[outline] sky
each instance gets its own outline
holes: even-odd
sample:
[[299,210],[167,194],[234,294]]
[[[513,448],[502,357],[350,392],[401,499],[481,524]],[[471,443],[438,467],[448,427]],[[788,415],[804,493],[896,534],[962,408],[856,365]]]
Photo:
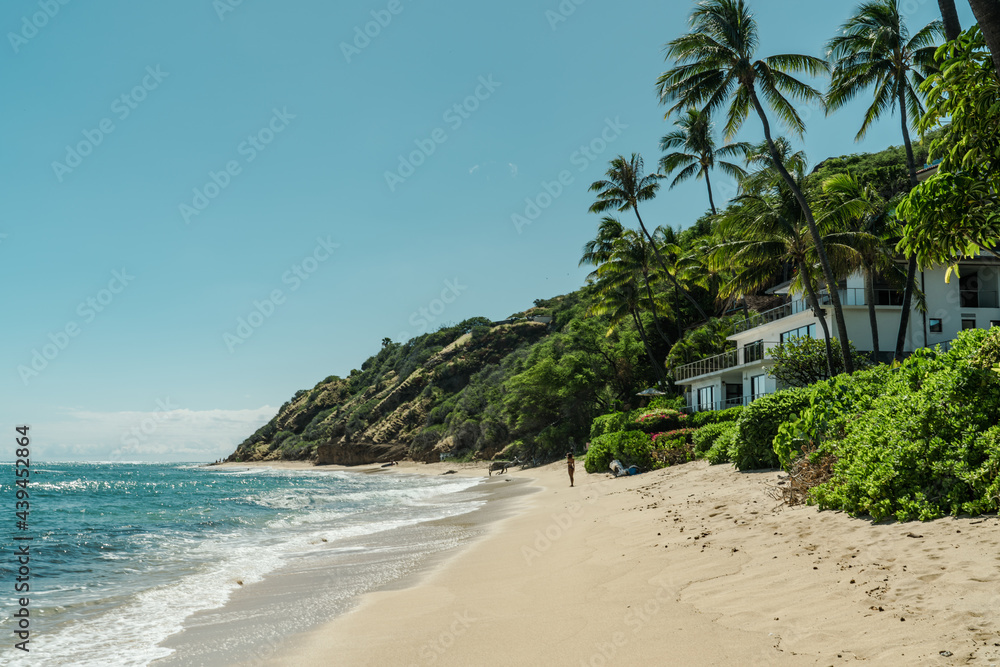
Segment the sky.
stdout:
[[[209,461],[226,456],[298,390],[357,367],[389,337],[396,342],[476,315],[499,319],[581,286],[588,270],[577,267],[581,248],[598,227],[589,188],[617,154],[641,153],[652,172],[660,156],[659,138],[673,129],[654,93],[655,79],[666,67],[661,47],[685,31],[692,3],[675,1],[516,0],[500,3],[397,0],[320,1],[206,0],[163,3],[7,0],[0,11],[6,147],[0,159],[4,212],[0,222],[0,280],[5,298],[0,335],[0,432],[14,438],[16,425],[31,425],[32,455],[39,460]],[[856,3],[755,0],[762,55],[793,52],[819,55]],[[901,142],[898,116],[879,122],[861,144],[853,142],[863,111],[861,101],[827,118],[819,108],[800,108],[809,129],[796,143],[816,163],[829,156],[876,150]],[[686,228],[709,208],[703,180],[660,192],[643,210],[647,224]],[[911,28],[938,18],[936,2],[908,0],[902,4]],[[760,124],[751,117],[737,139],[760,141]],[[716,172],[716,200],[729,198],[735,188]],[[958,3],[964,27],[973,21],[966,3]],[[12,459],[13,441],[0,458]]]

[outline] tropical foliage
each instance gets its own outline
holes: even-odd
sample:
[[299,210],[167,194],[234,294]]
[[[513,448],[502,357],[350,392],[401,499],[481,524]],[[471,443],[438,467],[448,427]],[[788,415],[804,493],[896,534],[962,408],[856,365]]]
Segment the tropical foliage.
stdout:
[[[604,176],[592,184],[595,235],[583,246],[579,262],[589,270],[586,287],[495,323],[478,317],[405,341],[383,340],[381,350],[344,378],[330,376],[310,390],[298,392],[276,417],[240,446],[233,458],[310,458],[322,444],[394,446],[414,458],[511,456],[550,460],[588,445],[586,471],[606,472],[612,459],[647,470],[701,458],[745,470],[783,466],[797,483],[809,478],[811,502],[875,518],[928,519],[948,514],[996,511],[1000,498],[1000,330],[964,333],[948,351],[918,351],[902,362],[902,338],[913,303],[922,304],[915,278],[916,267],[955,266],[960,258],[995,252],[1000,242],[1000,14],[995,2],[971,2],[981,24],[961,33],[953,0],[939,0],[943,20],[912,29],[900,0],[863,0],[828,41],[829,61],[802,54],[761,55],[757,20],[747,0],[700,0],[692,10],[689,30],[665,43],[666,69],[655,83],[670,126],[660,142],[659,172],[647,173],[639,152],[611,158]],[[692,375],[683,366],[721,355],[713,364],[735,359],[731,337],[772,307],[788,308],[792,299],[803,299],[818,321],[822,336],[790,338],[769,351],[772,377],[787,389],[729,410],[689,414],[675,380]],[[804,107],[837,111],[861,100],[856,139],[891,114],[899,117],[902,145],[878,153],[831,157],[814,166],[796,143],[806,131]],[[708,195],[705,215],[689,221],[651,220],[648,203],[689,179],[704,179]],[[862,277],[875,355],[858,353],[848,338],[839,294],[847,277]],[[876,364],[881,347],[876,292],[903,291],[893,366]],[[720,172],[737,184],[721,201],[711,177]],[[732,142],[751,116],[760,134],[753,142]],[[918,167],[940,159],[938,172],[918,185]]]

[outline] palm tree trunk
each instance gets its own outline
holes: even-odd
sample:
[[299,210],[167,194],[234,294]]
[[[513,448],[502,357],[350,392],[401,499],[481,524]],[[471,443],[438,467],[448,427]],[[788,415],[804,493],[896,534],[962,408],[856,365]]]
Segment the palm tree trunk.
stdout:
[[996,0],[969,0],[971,7],[990,50],[998,77],[1000,77],[1000,2]]
[[[906,282],[904,289],[903,300],[894,356],[895,361],[902,362],[910,314],[917,267],[916,255],[914,253],[909,259]],[[905,81],[900,81],[898,88],[898,102],[900,109],[901,121],[911,190],[917,186],[916,166],[909,134],[904,89]]]
[[870,270],[865,273],[865,284],[866,300],[868,304],[868,308],[872,335],[874,360],[877,364],[880,351],[878,326],[877,319],[877,314],[875,309],[874,272]]
[[804,261],[799,260],[799,270],[806,288],[810,303],[815,315],[819,321],[823,332],[826,354],[828,378],[833,377],[833,368],[832,361],[833,355],[828,326],[826,321],[825,312],[821,307],[811,279],[806,272],[807,268]]
[[717,210],[714,201],[710,178],[708,169],[705,169],[704,172],[707,186],[710,205],[713,215],[717,215]]
[[762,122],[765,136],[773,162],[798,202],[803,212],[818,255],[834,311],[846,373],[853,373],[854,369],[850,351],[850,345],[835,276],[826,253],[823,242],[810,207],[800,189],[783,164],[772,137],[766,114],[752,85],[748,85],[749,94],[756,111]]
[[955,0],[938,0],[939,7],[941,12],[945,30],[946,38],[950,41],[958,38],[961,32],[961,27],[955,3]]
[[649,342],[644,331],[641,321],[634,309],[630,311],[633,317],[634,322],[643,343],[657,379],[661,386],[666,386],[666,382],[663,370],[656,360]]
[[644,269],[643,276],[645,285],[650,303],[650,307],[655,327],[662,340],[669,345],[673,345],[673,342],[665,333],[661,328],[659,322],[659,316],[649,280],[648,274]]
[[632,206],[641,228],[648,239],[659,262],[667,278],[678,288],[695,308],[703,320],[709,319],[705,312],[691,294],[680,285],[676,278],[670,272],[657,247],[653,238],[646,228],[643,222],[636,206]]

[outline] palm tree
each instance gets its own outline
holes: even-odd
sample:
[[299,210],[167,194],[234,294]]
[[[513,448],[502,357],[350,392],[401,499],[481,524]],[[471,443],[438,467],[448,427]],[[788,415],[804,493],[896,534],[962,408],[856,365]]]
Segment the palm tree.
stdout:
[[[872,123],[894,107],[899,110],[911,190],[917,185],[916,166],[909,133],[909,118],[916,122],[925,111],[916,90],[924,80],[926,73],[934,67],[935,38],[942,34],[942,22],[931,22],[911,37],[900,11],[899,0],[869,0],[858,7],[856,14],[841,27],[841,33],[827,44],[835,63],[830,91],[827,96],[827,112],[836,110],[870,87],[875,87],[874,99],[867,111],[855,140],[863,139]],[[909,319],[917,267],[916,256],[912,255],[909,260],[900,321],[894,357],[901,362]]]
[[609,317],[610,325],[607,333],[608,337],[625,322],[631,319],[640,336],[654,372],[661,386],[666,384],[665,374],[662,364],[658,363],[644,329],[640,315],[641,299],[640,290],[635,282],[627,282],[622,284],[615,285],[607,284],[599,286],[597,297],[590,310],[593,315]]
[[[756,192],[766,189],[776,187],[776,181],[781,179],[780,173],[776,170],[770,148],[766,141],[760,144],[751,146],[747,151],[745,159],[748,167],[752,169],[742,181],[740,187],[743,192]],[[781,164],[785,167],[787,171],[795,176],[797,182],[802,180],[808,164],[807,156],[804,151],[794,151],[790,141],[786,138],[779,136],[773,141]]]
[[834,311],[847,372],[853,372],[849,341],[834,274],[812,211],[796,181],[782,163],[771,134],[770,123],[760,98],[764,99],[784,124],[800,135],[804,132],[804,123],[789,98],[807,102],[822,102],[823,96],[819,91],[792,76],[796,71],[815,76],[829,72],[827,63],[819,58],[797,54],[785,54],[755,59],[758,37],[756,22],[744,0],[703,0],[691,14],[692,31],[668,43],[665,50],[667,58],[675,61],[675,66],[658,77],[657,87],[661,103],[675,102],[668,113],[696,106],[711,114],[728,103],[727,121],[724,134],[727,139],[732,138],[746,119],[752,106],[761,121],[765,137],[776,168],[800,206],[813,240]]
[[638,203],[653,199],[659,187],[659,174],[643,175],[644,165],[641,155],[633,153],[629,160],[620,155],[613,159],[610,167],[606,173],[607,179],[594,182],[590,187],[590,191],[598,193],[597,199],[589,210],[595,213],[601,213],[613,208],[621,212],[632,209],[637,217],[642,231],[651,245],[664,274],[689,300],[704,320],[707,316],[695,298],[680,286],[675,277],[670,273],[654,239],[645,226],[638,209]]
[[[767,191],[740,195],[730,213],[719,224],[719,237],[731,239],[716,246],[709,256],[710,265],[717,268],[730,267],[734,272],[732,280],[719,291],[722,296],[743,295],[756,292],[773,284],[776,274],[782,265],[789,264],[794,267],[795,273],[789,288],[790,293],[805,293],[810,307],[819,321],[825,346],[828,375],[832,376],[835,363],[826,316],[819,299],[818,286],[824,278],[818,268],[816,248],[801,208],[787,186]],[[850,254],[853,250],[838,245],[826,234],[823,238],[829,249],[838,254]]]
[[942,15],[943,25],[947,41],[951,41],[958,38],[962,30],[955,3],[955,0],[938,0],[939,7]]
[[865,279],[865,300],[868,306],[874,356],[877,362],[880,350],[874,286],[876,277],[880,275],[902,285],[905,275],[894,261],[895,254],[894,250],[900,231],[892,206],[881,196],[876,188],[870,185],[864,186],[852,174],[836,174],[822,183],[825,197],[822,207],[825,212],[823,219],[833,228],[842,230],[832,235],[851,245],[857,253],[857,260],[851,268],[863,272]]
[[1000,3],[996,0],[968,0],[991,53],[997,75],[1000,77]]
[[[656,281],[657,277],[651,264],[650,248],[641,235],[633,230],[623,228],[614,218],[606,217],[602,222],[598,237],[587,244],[585,250],[593,244],[600,242],[602,234],[614,234],[618,230],[618,235],[598,251],[590,253],[591,260],[586,252],[580,263],[596,263],[598,268],[587,277],[592,281],[599,281],[602,286],[619,286],[625,283],[637,283],[640,276],[645,294],[645,305],[652,314],[654,326],[662,339],[668,344],[674,344],[660,326],[660,314],[670,309],[660,294],[654,291],[652,283]],[[598,263],[592,260],[599,259]],[[618,224],[617,230],[614,223]]]
[[[583,253],[579,262],[580,267],[587,265],[598,267],[611,257],[615,242],[622,237],[626,229],[619,220],[611,216],[604,216],[599,224],[597,236],[584,245]],[[596,271],[588,275],[588,280],[596,278]]]
[[676,170],[681,169],[670,185],[671,189],[680,183],[692,177],[705,178],[707,187],[710,205],[713,215],[717,214],[710,178],[709,171],[717,166],[724,172],[738,181],[745,175],[745,171],[737,165],[717,158],[729,157],[745,153],[750,144],[743,142],[716,147],[709,116],[691,107],[677,122],[678,129],[662,137],[659,149],[666,151],[676,148],[684,149],[669,153],[660,159],[660,168],[667,177]]

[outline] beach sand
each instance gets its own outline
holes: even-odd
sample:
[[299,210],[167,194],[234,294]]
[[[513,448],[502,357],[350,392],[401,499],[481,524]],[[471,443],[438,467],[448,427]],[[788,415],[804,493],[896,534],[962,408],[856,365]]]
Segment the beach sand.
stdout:
[[[576,487],[570,489],[563,462],[525,471],[513,470],[500,479],[529,478],[541,491],[504,501],[512,514],[489,525],[481,538],[438,561],[430,570],[401,586],[368,594],[355,609],[314,630],[290,637],[273,652],[268,664],[281,665],[835,665],[865,662],[874,665],[1000,664],[1000,522],[997,517],[883,525],[809,507],[783,507],[771,495],[782,475],[776,472],[744,473],[700,462],[622,479],[586,474],[578,462]],[[402,464],[390,470],[436,474],[452,469],[463,475],[483,475],[482,466]]]

